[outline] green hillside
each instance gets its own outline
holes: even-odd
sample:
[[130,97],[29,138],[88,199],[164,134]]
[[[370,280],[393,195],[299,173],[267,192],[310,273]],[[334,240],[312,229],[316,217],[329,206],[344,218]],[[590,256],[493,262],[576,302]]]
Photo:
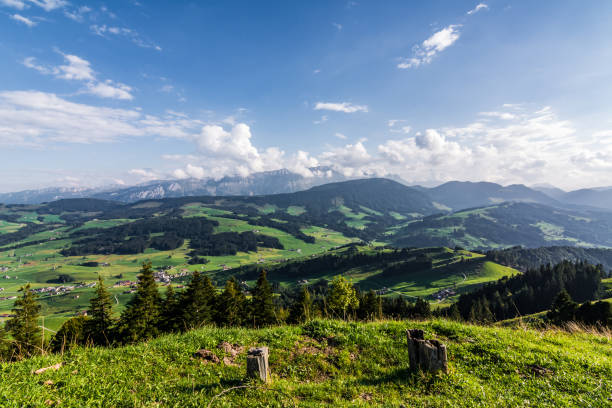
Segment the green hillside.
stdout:
[[[612,390],[612,341],[605,335],[474,326],[446,321],[412,322],[385,321],[373,323],[346,323],[338,321],[315,321],[299,326],[284,326],[258,330],[206,328],[180,335],[165,336],[143,344],[113,349],[77,349],[64,354],[33,358],[22,362],[2,365],[0,372],[0,404],[4,407],[35,407],[54,406],[77,407],[206,407],[219,394],[211,406],[238,407],[264,406],[275,407],[317,407],[392,406],[431,407],[514,406],[552,407],[567,406],[609,407]],[[405,335],[405,328],[423,328],[428,338],[436,338],[447,344],[449,356],[449,374],[414,374],[410,372]],[[245,347],[267,345],[270,349],[270,364],[273,382],[265,388],[256,388],[259,384],[245,380],[245,352],[226,363],[205,363],[191,356],[199,349],[206,348],[221,358],[231,356],[216,347],[223,341]],[[34,370],[59,363],[63,365],[56,371],[51,369],[39,375],[32,374]]]
[[397,246],[435,245],[452,246],[458,245],[470,248],[501,248],[521,245],[526,247],[557,246],[589,246],[612,247],[612,213],[593,211],[577,211],[560,209],[532,203],[503,203],[498,205],[462,210],[455,213],[429,216],[415,222],[407,223],[399,228],[395,227],[390,230],[390,240]]

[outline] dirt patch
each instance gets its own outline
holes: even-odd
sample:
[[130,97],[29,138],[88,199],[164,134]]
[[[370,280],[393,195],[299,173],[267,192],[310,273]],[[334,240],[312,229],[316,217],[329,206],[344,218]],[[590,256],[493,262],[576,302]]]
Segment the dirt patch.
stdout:
[[229,355],[224,357],[222,361],[225,365],[232,366],[237,366],[236,360],[238,356],[244,352],[245,347],[237,344],[231,344],[225,341],[218,344],[217,348],[223,350],[224,353]]
[[201,349],[194,353],[194,357],[201,359],[202,362],[207,363],[213,363],[215,364],[220,362],[220,360],[212,351],[204,349]]

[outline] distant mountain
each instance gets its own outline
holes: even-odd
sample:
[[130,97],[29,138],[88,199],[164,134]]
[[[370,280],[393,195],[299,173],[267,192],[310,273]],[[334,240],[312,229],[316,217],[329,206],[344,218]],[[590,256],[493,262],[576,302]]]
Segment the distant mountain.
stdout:
[[379,178],[373,178],[331,183],[311,188],[307,190],[294,193],[261,197],[258,201],[272,203],[280,207],[297,206],[304,206],[310,211],[328,211],[337,207],[344,206],[350,208],[356,212],[371,211],[378,212],[381,216],[394,212],[405,214],[416,214],[425,215],[434,213],[438,211],[426,194],[414,188],[409,187],[392,180]]
[[561,196],[560,200],[567,203],[586,206],[602,208],[603,209],[612,210],[612,187],[602,187],[604,188],[582,189],[569,192]]
[[423,191],[427,193],[433,201],[455,211],[461,209],[486,206],[510,201],[515,202],[528,202],[544,204],[556,206],[561,204],[549,196],[541,192],[519,184],[506,186],[505,187],[495,183],[485,182],[466,182],[452,181],[433,188],[423,188]]
[[159,181],[150,182],[145,184],[97,194],[92,197],[97,198],[128,202],[135,202],[139,200],[189,196],[241,196],[264,195],[293,192],[307,189],[313,186],[336,181],[345,180],[344,176],[328,167],[317,167],[310,169],[314,177],[306,177],[285,169],[256,173],[244,177],[236,176],[223,178],[219,180],[209,179],[200,180],[194,179]]
[[37,190],[29,190],[11,193],[0,193],[0,203],[9,204],[33,204],[71,198],[83,198],[87,197],[131,203],[142,200],[189,196],[218,196],[239,195],[243,196],[262,195],[296,192],[315,186],[327,183],[346,180],[346,177],[330,168],[321,166],[310,169],[313,177],[306,177],[285,169],[257,173],[244,177],[225,177],[219,180],[209,179],[158,180],[128,187],[113,186],[93,189],[87,188],[48,188]]
[[4,193],[0,193],[0,203],[11,204],[38,204],[42,202],[46,202],[64,199],[75,198],[84,198],[96,193],[101,190],[77,187],[53,187],[35,190],[27,190],[18,192]]
[[603,211],[569,210],[532,203],[507,203],[498,205],[464,210],[450,214],[429,216],[396,229],[391,239],[394,244],[400,246],[453,246],[457,245],[472,248],[485,248],[508,247],[519,245],[526,247],[535,247],[555,245],[576,246],[591,246],[612,247],[612,213]]

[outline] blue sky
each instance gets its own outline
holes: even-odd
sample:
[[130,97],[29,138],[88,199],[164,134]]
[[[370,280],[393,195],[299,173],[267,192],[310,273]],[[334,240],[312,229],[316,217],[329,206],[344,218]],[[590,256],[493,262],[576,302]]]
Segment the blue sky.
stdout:
[[85,2],[54,0],[0,0],[0,192],[52,186],[94,186],[137,183],[153,179],[203,178],[287,168],[310,177],[312,166],[329,165],[351,177],[396,175],[411,183],[434,184],[450,180],[484,180],[502,183],[553,184],[566,189],[610,184],[612,153],[612,2],[606,1],[369,1],[254,2],[250,1],[153,2],[149,1]]

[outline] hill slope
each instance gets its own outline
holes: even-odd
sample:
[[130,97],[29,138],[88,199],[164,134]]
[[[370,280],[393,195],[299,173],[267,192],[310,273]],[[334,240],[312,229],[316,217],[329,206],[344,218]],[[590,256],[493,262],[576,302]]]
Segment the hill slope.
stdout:
[[[200,348],[211,350],[221,358],[230,356],[216,347],[223,341],[247,347],[265,345],[270,347],[270,364],[273,381],[267,388],[237,388],[219,396],[212,406],[256,406],[345,407],[378,405],[393,406],[462,407],[475,406],[522,406],[547,407],[570,406],[609,406],[612,372],[611,340],[601,335],[474,326],[446,321],[414,322],[343,323],[336,321],[314,321],[301,326],[287,326],[256,330],[206,328],[181,335],[170,335],[142,344],[114,349],[76,349],[65,354],[36,358],[13,364],[3,364],[0,373],[0,402],[4,407],[84,406],[155,406],[206,407],[215,396],[232,387],[257,384],[244,381],[246,354],[239,353],[234,363],[205,363],[191,357]],[[448,345],[450,371],[447,375],[410,374],[405,335],[405,328],[423,328],[427,338],[436,337]],[[49,370],[40,375],[33,375],[32,370],[63,362],[58,371]]]
[[551,205],[557,205],[561,204],[544,193],[532,189],[523,185],[516,185],[502,186],[496,183],[484,182],[466,182],[452,181],[430,189],[425,190],[426,194],[430,196],[433,201],[444,205],[455,211],[467,208],[479,207],[511,201],[518,202],[530,202]]
[[600,246],[612,247],[612,213],[592,211],[579,211],[565,210],[537,204],[525,203],[504,203],[499,205],[464,210],[450,214],[426,217],[420,221],[409,223],[403,227],[394,229],[391,241],[400,246],[431,245],[453,246],[457,245],[473,248],[484,248],[507,247],[519,245],[530,247],[557,245]]

